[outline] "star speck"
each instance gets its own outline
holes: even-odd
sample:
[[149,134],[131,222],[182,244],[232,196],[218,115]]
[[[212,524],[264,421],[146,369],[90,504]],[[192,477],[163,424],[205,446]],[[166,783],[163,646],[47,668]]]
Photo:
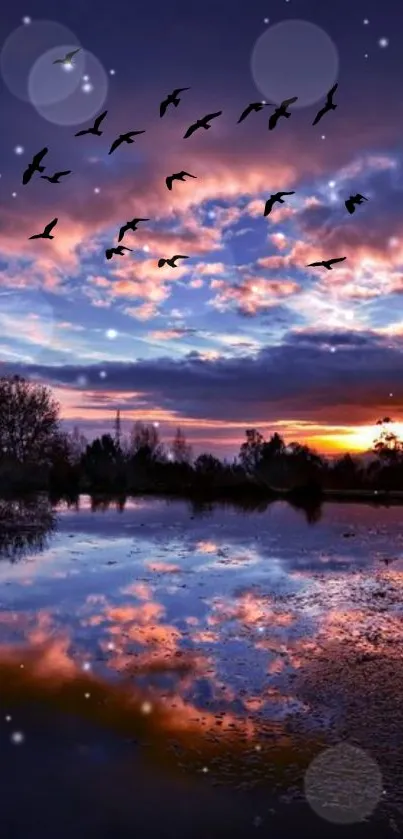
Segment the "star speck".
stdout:
[[321,139],[324,140],[326,139],[326,135],[321,135]]
[[32,21],[31,17],[27,16],[24,16],[22,19],[22,23],[25,25],[29,25]]
[[378,40],[378,44],[381,48],[385,48],[388,47],[389,43],[389,39],[385,37],[383,37]]
[[86,699],[89,699],[91,695],[90,693],[85,693],[84,695]]
[[106,371],[102,371],[104,370],[100,371],[99,375],[101,379],[105,379],[107,376],[107,375]]
[[115,646],[113,642],[109,642],[107,646],[108,650],[112,651],[113,650],[115,649]]
[[328,182],[328,186],[332,189],[336,186],[336,182],[332,180]]
[[150,249],[148,245],[144,245],[143,247],[143,251],[145,252],[149,252]]
[[269,18],[264,18],[264,22],[265,24],[269,24]]
[[110,69],[109,72],[110,75],[115,75],[116,72],[115,69]]
[[93,90],[93,85],[89,82],[85,82],[82,86],[81,88],[82,92],[87,93],[91,93]]
[[369,58],[368,57],[368,53],[365,53],[364,56],[365,59]]
[[5,721],[7,722],[11,722],[12,718],[10,715],[8,715],[5,717]]
[[13,192],[12,195],[13,198],[16,198],[17,197],[17,193],[15,192]]
[[25,738],[23,733],[19,731],[17,731],[12,733],[11,738],[11,742],[16,745],[19,745],[23,743]]
[[18,145],[14,147],[14,153],[18,155],[22,155],[24,152],[24,148],[20,145]]
[[149,714],[152,710],[152,706],[150,702],[146,701],[142,703],[141,708],[141,712],[144,714]]
[[87,672],[91,670],[91,663],[89,662],[84,662],[82,669]]
[[393,393],[389,393],[389,397],[393,397]]
[[89,75],[83,75],[82,79],[84,83],[85,82],[89,82],[90,80],[90,79]]
[[207,766],[205,766],[202,768],[202,772],[206,774],[207,774],[209,770]]
[[118,334],[116,330],[114,329],[108,329],[106,332],[106,337],[111,340],[115,339],[116,338]]
[[100,188],[99,187],[95,187],[94,189],[94,193],[97,194],[101,193],[100,192]]
[[365,25],[368,25],[369,23],[369,19],[365,18],[363,21],[364,26]]

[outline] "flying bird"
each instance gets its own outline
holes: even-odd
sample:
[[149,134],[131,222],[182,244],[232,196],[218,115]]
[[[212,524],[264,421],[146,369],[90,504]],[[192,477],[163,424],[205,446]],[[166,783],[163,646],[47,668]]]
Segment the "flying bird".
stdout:
[[52,239],[55,237],[51,235],[50,234],[52,230],[56,225],[58,221],[57,217],[50,222],[46,225],[42,233],[33,235],[28,238],[31,239],[37,239],[41,238],[48,239]]
[[169,105],[172,104],[177,107],[181,101],[178,95],[182,92],[191,89],[188,87],[180,88],[176,89],[163,100],[160,104],[160,117],[163,117]]
[[33,157],[32,161],[28,165],[26,169],[23,174],[22,182],[24,186],[29,182],[35,172],[41,172],[45,171],[45,166],[41,166],[40,164],[43,158],[48,152],[48,148],[45,147]]
[[129,251],[133,250],[129,248],[122,245],[118,245],[117,247],[112,247],[105,250],[105,253],[106,259],[110,260],[114,254],[123,256],[125,250]]
[[207,115],[201,119],[198,120],[193,124],[189,127],[184,135],[184,139],[190,137],[194,132],[200,128],[203,128],[207,130],[212,126],[208,124],[212,119],[216,118],[222,114],[222,111],[221,111],[210,114]]
[[295,190],[290,192],[279,192],[272,194],[265,204],[264,215],[265,217],[270,214],[272,210],[275,203],[277,202],[281,203],[285,203],[282,196],[295,194]]
[[183,182],[185,178],[185,177],[196,178],[198,177],[196,176],[195,176],[183,170],[181,172],[172,174],[171,176],[166,177],[166,185],[169,190],[172,190],[172,185],[174,180],[182,181]]
[[345,202],[346,208],[351,215],[355,212],[355,205],[359,205],[368,200],[367,198],[360,194],[356,194],[349,197]]
[[286,110],[292,104],[297,101],[298,97],[293,97],[289,99],[282,101],[280,105],[276,108],[272,115],[270,116],[268,126],[269,130],[273,130],[276,126],[279,119],[281,117],[289,118],[292,114]]
[[267,103],[257,102],[248,105],[246,109],[242,113],[240,117],[236,123],[239,123],[246,119],[247,116],[254,111],[257,112],[261,111],[265,107],[267,107]]
[[178,267],[175,263],[177,259],[185,259],[190,258],[187,256],[178,254],[166,259],[162,258],[161,257],[158,261],[158,267],[160,268],[164,266],[166,264],[173,268]]
[[103,132],[99,130],[99,126],[109,111],[106,110],[97,117],[94,122],[93,126],[88,129],[81,130],[74,135],[76,137],[85,135],[86,134],[92,134],[96,136],[101,136]]
[[337,82],[331,89],[328,93],[325,105],[320,109],[315,118],[312,125],[316,125],[328,111],[334,110],[338,107],[333,102],[333,96],[338,86]]
[[125,134],[121,134],[112,144],[108,154],[110,154],[118,148],[122,144],[125,142],[128,144],[134,143],[133,137],[141,134],[145,133],[145,129],[140,131],[136,131],[126,132]]
[[130,230],[136,231],[138,223],[144,221],[148,221],[148,218],[135,218],[129,221],[119,229],[118,241],[121,242],[126,232]]
[[56,172],[51,176],[47,176],[43,175],[39,176],[43,179],[47,179],[50,183],[60,183],[59,177],[70,175],[71,174],[71,170],[67,170],[63,171]]
[[73,57],[79,52],[81,48],[78,48],[66,54],[64,58],[60,58],[53,61],[53,64],[71,65]]
[[332,270],[332,265],[343,261],[347,258],[345,257],[341,257],[343,258],[335,258],[312,263],[306,266],[307,267],[318,267],[322,266],[326,268],[328,270]]

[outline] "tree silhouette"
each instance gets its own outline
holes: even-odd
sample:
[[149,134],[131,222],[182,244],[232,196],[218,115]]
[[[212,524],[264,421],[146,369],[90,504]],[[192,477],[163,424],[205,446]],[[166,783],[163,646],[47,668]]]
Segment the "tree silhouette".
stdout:
[[245,430],[246,437],[246,441],[241,445],[239,455],[240,462],[247,473],[254,473],[262,455],[262,448],[264,441],[263,436],[255,428],[251,428]]
[[192,450],[191,446],[187,443],[185,435],[181,431],[180,427],[178,427],[174,438],[171,446],[171,450],[173,457],[174,461],[178,463],[183,463],[190,464],[192,459]]
[[4,376],[0,380],[0,454],[7,459],[21,464],[50,463],[53,447],[60,433],[59,418],[59,405],[54,399],[50,389],[36,382],[28,381],[16,375],[10,378]]
[[392,432],[388,426],[394,422],[390,417],[385,417],[377,421],[376,425],[381,427],[381,430],[378,436],[374,441],[373,450],[382,460],[392,463],[397,461],[403,455],[403,443],[396,434]]

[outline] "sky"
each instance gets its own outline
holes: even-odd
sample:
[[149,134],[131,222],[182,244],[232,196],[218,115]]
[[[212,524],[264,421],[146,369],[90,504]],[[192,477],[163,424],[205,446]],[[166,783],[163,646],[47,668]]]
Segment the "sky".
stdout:
[[[18,373],[51,386],[67,428],[76,425],[89,437],[111,430],[119,408],[124,430],[137,420],[158,423],[162,440],[170,440],[180,425],[197,454],[205,450],[230,458],[238,452],[248,426],[303,442],[324,453],[365,450],[373,443],[376,421],[387,414],[403,432],[403,146],[403,101],[401,97],[403,10],[400,0],[340,0],[333,4],[317,0],[166,2],[120,2],[117,14],[109,3],[90,0],[55,5],[48,0],[17,0],[2,12],[0,24],[0,374]],[[277,103],[298,95],[290,116],[268,131],[269,104],[238,124],[239,116],[250,102]],[[45,173],[72,170],[58,185],[36,176],[24,187],[21,175],[32,156],[46,145]],[[148,218],[122,241],[133,250],[106,261],[105,249],[116,244],[119,227],[134,217]],[[189,125],[208,113],[223,111],[207,130],[182,138]],[[313,119],[336,81],[335,108],[313,127]],[[191,88],[180,95],[180,104],[159,115],[159,103],[178,86]],[[73,136],[107,109],[101,136]],[[146,132],[109,155],[110,144],[120,133],[137,130]],[[279,190],[294,192],[264,218],[265,200]],[[81,48],[70,71],[52,62],[75,47]],[[53,240],[28,240],[57,216]],[[346,256],[333,270],[306,267],[309,262]],[[166,188],[165,176],[183,170],[197,176]],[[368,198],[349,216],[343,201],[357,192]],[[189,256],[174,268],[157,266],[159,257]]]

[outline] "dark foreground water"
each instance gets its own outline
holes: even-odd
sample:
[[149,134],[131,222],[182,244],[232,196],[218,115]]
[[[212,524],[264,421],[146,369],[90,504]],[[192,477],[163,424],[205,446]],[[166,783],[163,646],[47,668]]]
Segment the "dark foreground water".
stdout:
[[59,506],[54,520],[46,501],[10,534],[0,533],[0,839],[191,837],[205,839],[220,837],[336,837],[397,836],[403,829],[403,508],[374,508],[360,504],[324,504],[321,516],[299,512],[281,501],[248,513],[232,506],[194,507],[186,502],[143,499],[128,501],[123,511],[114,505],[92,511],[89,499],[82,497],[79,510]]

